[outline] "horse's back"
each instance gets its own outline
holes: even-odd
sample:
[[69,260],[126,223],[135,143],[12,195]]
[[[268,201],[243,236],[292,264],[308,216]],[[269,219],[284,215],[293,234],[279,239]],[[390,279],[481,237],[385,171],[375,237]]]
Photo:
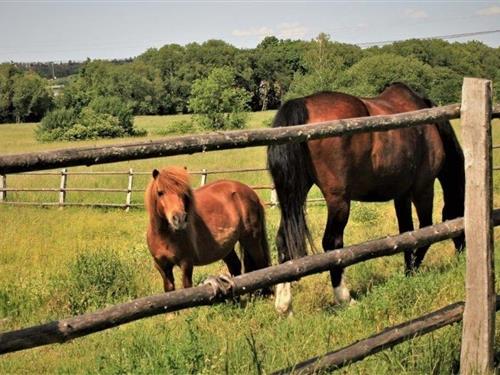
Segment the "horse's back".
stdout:
[[[388,200],[411,188],[417,188],[421,184],[427,184],[435,178],[441,167],[444,158],[443,149],[437,128],[433,123],[416,127],[378,132],[359,133],[350,136],[334,137],[307,142],[314,168],[316,179],[324,194],[333,192],[337,194],[342,191],[348,192],[352,199],[369,201]],[[376,98],[360,98],[347,94],[333,92],[329,93],[320,93],[304,98],[308,112],[308,122],[310,123],[357,117],[392,114],[427,108],[426,102],[404,84],[396,84],[390,86]]]

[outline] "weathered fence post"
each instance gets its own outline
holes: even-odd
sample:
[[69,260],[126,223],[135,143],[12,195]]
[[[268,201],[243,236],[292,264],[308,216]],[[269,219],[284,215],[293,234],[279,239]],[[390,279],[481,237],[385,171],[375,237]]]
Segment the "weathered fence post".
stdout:
[[[5,174],[1,174],[0,177],[0,189],[6,189],[7,187],[7,177]],[[4,190],[0,190],[0,202],[1,202],[5,201],[7,196],[7,192]]]
[[208,175],[207,169],[203,169],[202,172],[201,177],[200,186],[204,186],[206,184]]
[[130,170],[129,168],[128,181],[127,191],[126,200],[126,211],[127,213],[130,209],[132,192],[133,182],[133,177],[134,175],[132,167]]
[[60,190],[59,195],[59,206],[62,207],[64,206],[66,197],[67,176],[67,169],[65,168],[61,170]]
[[461,123],[465,160],[466,188],[465,197],[465,210],[464,221],[467,246],[465,300],[461,354],[461,374],[476,374],[493,373],[493,365],[495,329],[495,299],[493,253],[492,190],[491,117],[491,81],[481,79],[465,78],[462,91]]

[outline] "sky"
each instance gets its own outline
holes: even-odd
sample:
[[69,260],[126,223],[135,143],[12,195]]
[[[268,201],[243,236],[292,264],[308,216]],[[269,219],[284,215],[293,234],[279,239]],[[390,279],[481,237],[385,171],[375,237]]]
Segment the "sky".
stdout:
[[72,60],[125,58],[137,56],[150,48],[158,48],[166,44],[176,43],[182,45],[194,42],[201,43],[210,39],[221,39],[239,48],[254,48],[265,36],[272,35],[281,38],[311,40],[321,32],[330,34],[331,40],[359,45],[365,47],[377,42],[484,32],[491,32],[448,39],[454,41],[478,40],[492,47],[500,47],[500,1],[294,1],[226,1],[96,0],[79,1],[71,0],[20,0],[16,1],[0,0],[0,62],[63,61]]

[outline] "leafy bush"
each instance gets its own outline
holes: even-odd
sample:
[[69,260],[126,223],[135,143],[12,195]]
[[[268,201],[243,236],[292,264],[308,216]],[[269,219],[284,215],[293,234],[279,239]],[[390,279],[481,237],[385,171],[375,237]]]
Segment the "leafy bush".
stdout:
[[104,114],[109,114],[118,118],[119,122],[121,126],[124,130],[126,134],[134,134],[133,123],[133,116],[132,111],[130,105],[127,105],[121,98],[114,96],[109,97],[98,97],[90,102],[89,107],[97,113]]
[[84,108],[78,113],[72,109],[60,108],[48,113],[39,125],[36,131],[37,138],[42,141],[67,140],[71,141],[88,139],[109,138],[145,135],[146,131],[134,129],[133,124],[132,110],[117,97],[100,97],[92,101],[89,106]]
[[91,309],[101,308],[107,304],[111,304],[122,301],[128,298],[137,298],[137,285],[135,279],[135,275],[133,268],[119,258],[116,254],[106,252],[102,250],[88,253],[80,254],[74,263],[70,266],[69,275],[64,282],[64,288],[66,291],[71,314],[80,314]]

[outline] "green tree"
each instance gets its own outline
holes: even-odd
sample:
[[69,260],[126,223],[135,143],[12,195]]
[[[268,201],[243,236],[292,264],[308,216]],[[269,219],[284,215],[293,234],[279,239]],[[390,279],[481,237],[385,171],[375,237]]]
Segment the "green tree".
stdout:
[[302,57],[307,43],[302,41],[280,40],[275,37],[266,37],[257,47],[254,51],[255,65],[254,69],[255,79],[258,86],[258,92],[261,108],[261,110],[278,107],[289,87],[296,72],[304,72],[304,67]]
[[16,122],[27,121],[39,121],[43,116],[51,107],[53,103],[53,98],[48,86],[47,81],[35,73],[28,72],[28,73],[18,75],[14,77],[12,89],[12,102],[13,110]]
[[233,69],[229,68],[214,68],[207,78],[194,81],[189,106],[190,109],[196,116],[197,121],[205,128],[214,130],[236,128],[244,128],[247,117],[248,103],[251,97],[250,93],[241,88],[235,87],[235,73]]
[[304,96],[320,91],[333,91],[337,89],[336,84],[338,80],[345,70],[360,59],[362,53],[359,47],[352,46],[345,44],[330,42],[330,36],[324,33],[320,33],[317,38],[311,41],[306,50],[304,56],[304,65],[306,69],[306,73],[296,72],[285,99]]
[[404,57],[397,55],[384,53],[379,55],[374,55],[364,58],[347,70],[339,79],[338,84],[339,90],[359,96],[373,96],[378,94],[388,84],[399,81],[407,84],[415,90],[425,95],[428,95],[432,84],[433,75],[433,71],[431,67],[412,57]]
[[13,109],[12,106],[12,94],[13,96],[12,87],[12,82],[14,75],[20,73],[10,64],[0,64],[0,122],[8,122],[12,120]]

